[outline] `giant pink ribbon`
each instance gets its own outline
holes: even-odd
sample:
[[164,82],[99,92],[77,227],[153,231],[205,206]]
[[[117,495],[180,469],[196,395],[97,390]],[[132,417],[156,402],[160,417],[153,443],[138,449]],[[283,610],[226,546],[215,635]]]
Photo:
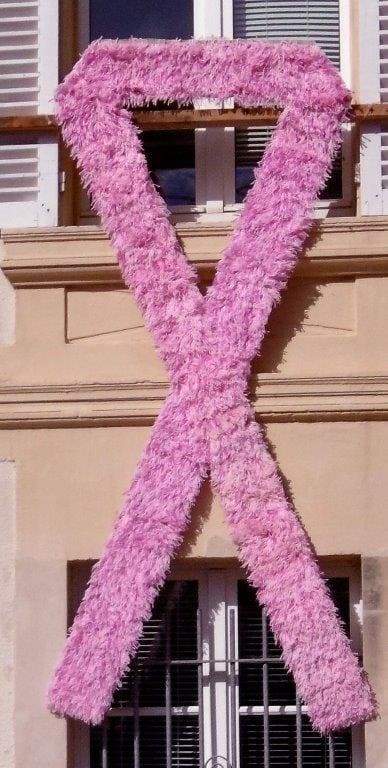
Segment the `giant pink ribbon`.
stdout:
[[[169,374],[172,385],[103,554],[94,571],[50,687],[49,704],[52,711],[94,723],[100,722],[130,658],[135,654],[142,628],[185,530],[191,507],[209,470],[214,489],[219,492],[240,557],[265,609],[314,726],[325,733],[376,716],[376,706],[371,689],[343,630],[304,531],[286,497],[274,463],[245,393],[252,358],[258,353],[270,312],[294,265],[311,222],[314,201],[329,172],[331,161],[340,141],[340,126],[349,104],[349,95],[334,67],[314,45],[216,40],[158,43],[133,40],[129,42],[102,41],[92,44],[57,91],[58,119],[118,255],[123,277],[134,293]],[[234,97],[241,105],[276,104],[285,107],[232,236],[205,297],[196,286],[196,275],[184,257],[166,207],[150,180],[137,129],[123,104],[134,106],[159,99],[186,102],[205,96],[220,99]]]

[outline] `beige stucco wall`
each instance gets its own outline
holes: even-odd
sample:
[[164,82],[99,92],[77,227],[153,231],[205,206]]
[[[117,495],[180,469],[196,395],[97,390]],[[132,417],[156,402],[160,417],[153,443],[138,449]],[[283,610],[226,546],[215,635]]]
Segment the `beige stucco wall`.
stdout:
[[[67,234],[59,229],[56,233],[4,234],[2,245],[10,323],[0,354],[0,476],[3,579],[8,584],[0,599],[5,622],[0,647],[0,685],[6,692],[2,721],[7,723],[6,735],[0,738],[0,765],[6,768],[66,768],[66,725],[45,711],[44,696],[49,676],[63,646],[67,623],[67,568],[69,561],[97,559],[168,387],[164,371],[130,296],[122,288],[107,241],[97,232]],[[385,466],[388,453],[388,300],[388,243],[385,222],[380,220],[353,228],[350,219],[348,225],[329,223],[322,227],[271,324],[262,359],[255,364],[251,396],[257,413],[264,418],[268,440],[278,460],[285,481],[319,556],[360,556],[363,582],[365,663],[380,698],[382,719],[366,728],[366,768],[385,768],[388,763],[388,654],[386,640],[388,625],[388,477]],[[221,505],[204,486],[179,558],[234,558],[236,553],[223,520]],[[200,268],[207,281],[228,233],[194,232],[184,233],[188,255]],[[12,306],[15,301],[15,335],[12,340]]]

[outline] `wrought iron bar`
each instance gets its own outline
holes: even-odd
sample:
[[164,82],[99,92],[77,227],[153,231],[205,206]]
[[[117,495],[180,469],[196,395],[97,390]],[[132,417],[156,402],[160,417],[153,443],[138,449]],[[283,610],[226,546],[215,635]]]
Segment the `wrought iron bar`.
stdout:
[[133,698],[133,720],[134,738],[133,742],[134,756],[134,768],[140,768],[140,728],[139,705],[139,669],[137,660],[134,661],[134,675]]
[[101,762],[102,768],[108,768],[108,722],[105,717],[102,728],[102,760]]
[[230,652],[232,659],[230,662],[231,712],[231,760],[232,768],[237,768],[237,746],[236,742],[237,738],[236,729],[236,719],[237,715],[236,698],[236,663],[235,658],[236,654],[235,643],[235,613],[234,609],[231,609],[230,614],[230,636],[229,640]]
[[335,768],[335,756],[334,743],[334,739],[332,734],[329,734],[328,739],[329,762],[329,768]]
[[171,700],[171,612],[170,609],[167,613],[166,624],[166,638],[165,667],[165,697],[166,719],[166,768],[171,768],[172,762],[172,723]]
[[302,749],[302,710],[300,698],[296,695],[296,764],[297,768],[303,768]]
[[197,608],[197,653],[198,659],[202,659],[202,662],[198,664],[197,672],[198,686],[198,717],[199,739],[199,764],[200,768],[203,768],[204,762],[204,722],[203,693],[203,651],[202,628],[202,621],[201,610]]
[[[263,704],[264,709],[263,716],[263,745],[264,749],[263,753],[264,763],[264,768],[270,768],[269,732],[269,702],[268,679],[268,662],[264,661],[263,665],[262,676]],[[263,658],[267,658],[268,649],[267,646],[267,618],[264,609],[262,609],[262,642]]]

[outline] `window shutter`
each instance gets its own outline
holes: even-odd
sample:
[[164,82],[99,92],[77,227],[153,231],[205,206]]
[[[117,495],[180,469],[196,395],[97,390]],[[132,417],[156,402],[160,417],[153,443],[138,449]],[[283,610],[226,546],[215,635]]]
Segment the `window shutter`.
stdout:
[[[388,0],[360,0],[360,33],[359,44],[360,82],[359,99],[361,103],[388,102]],[[360,129],[360,212],[364,215],[388,215],[388,131],[386,125],[372,124],[361,124]]]
[[307,40],[313,40],[319,45],[334,64],[339,68],[340,64],[339,13],[339,0],[300,0],[296,2],[281,0],[269,0],[265,3],[260,0],[234,0],[234,37],[241,38],[265,38],[273,41],[290,39]]
[[[242,39],[261,38],[273,41],[280,40],[304,40],[315,41],[323,50],[336,67],[340,68],[340,17],[339,0],[300,0],[296,2],[284,0],[233,0],[233,37]],[[264,151],[272,136],[274,128],[259,127],[237,130],[235,134],[236,196],[236,202],[242,202],[253,179],[251,170],[262,158]],[[341,167],[341,159],[338,155],[324,198],[342,198]]]
[[[58,12],[56,0],[13,0],[0,5],[0,117],[40,114],[53,112],[53,96],[58,77]],[[57,199],[58,191],[57,146],[45,137],[11,134],[1,137],[0,158],[0,227],[52,225],[57,224]]]
[[[262,714],[252,714],[253,707],[262,710],[264,706],[262,665],[253,660],[262,658],[266,648],[268,680],[269,726],[269,758],[271,767],[296,766],[297,742],[296,692],[293,680],[281,660],[281,651],[257,602],[255,592],[246,581],[238,581],[238,607],[239,623],[238,642],[239,658],[252,659],[251,663],[241,663],[239,669],[239,694],[240,716],[239,720],[240,742],[240,765],[244,768],[256,768],[263,765],[264,745],[264,719]],[[302,765],[311,768],[321,768],[329,765],[335,768],[351,768],[351,729],[334,734],[331,742],[312,729],[309,719],[305,713],[301,715],[301,741]],[[329,580],[331,593],[346,628],[349,633],[349,584],[347,578],[334,578]],[[289,708],[287,714],[280,711],[285,707]],[[334,759],[328,759],[331,751]],[[276,714],[271,707],[279,710]]]
[[[106,718],[105,725],[91,729],[90,755],[92,768],[102,768],[102,754],[105,741],[109,768],[134,767],[134,712],[136,691],[138,691],[139,721],[139,754],[141,768],[165,768],[167,764],[167,722],[165,709],[166,701],[166,659],[174,662],[169,668],[171,691],[171,768],[199,768],[198,671],[194,661],[197,657],[197,627],[198,581],[168,581],[156,599],[151,618],[145,623],[136,659],[137,673],[133,670],[124,677],[120,688],[116,691],[112,705],[112,714]],[[195,707],[195,714],[176,714],[181,707]],[[131,707],[131,715],[124,711]],[[180,665],[175,663],[179,660],[184,662]]]
[[[381,102],[388,103],[388,0],[380,0],[379,5],[379,42],[380,64],[380,96]],[[388,133],[386,124],[381,132],[381,143],[380,147],[381,159],[381,174],[382,198],[382,213],[388,213]]]

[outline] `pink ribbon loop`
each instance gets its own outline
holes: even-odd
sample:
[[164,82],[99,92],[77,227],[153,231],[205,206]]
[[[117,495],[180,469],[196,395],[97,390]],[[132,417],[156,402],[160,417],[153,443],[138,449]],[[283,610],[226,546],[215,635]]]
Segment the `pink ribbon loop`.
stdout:
[[[219,492],[241,559],[269,616],[272,627],[315,727],[325,733],[376,716],[374,696],[344,633],[305,532],[286,497],[274,463],[245,393],[251,360],[260,348],[268,317],[294,265],[311,222],[314,201],[323,184],[340,141],[340,125],[349,106],[349,95],[336,71],[316,46],[215,40],[159,43],[102,41],[91,45],[57,92],[58,118],[117,253],[124,280],[132,288],[170,377],[172,388],[154,428],[103,554],[95,568],[49,690],[49,705],[52,711],[94,723],[101,721],[130,658],[135,654],[141,631],[182,537],[204,476],[210,471],[213,487]],[[136,128],[122,106],[164,99],[186,102],[199,97],[237,98],[241,105],[276,104],[285,107],[272,142],[266,152],[232,238],[220,261],[214,282],[205,297],[198,291],[195,273],[186,260],[169,219],[168,210],[151,183]]]

